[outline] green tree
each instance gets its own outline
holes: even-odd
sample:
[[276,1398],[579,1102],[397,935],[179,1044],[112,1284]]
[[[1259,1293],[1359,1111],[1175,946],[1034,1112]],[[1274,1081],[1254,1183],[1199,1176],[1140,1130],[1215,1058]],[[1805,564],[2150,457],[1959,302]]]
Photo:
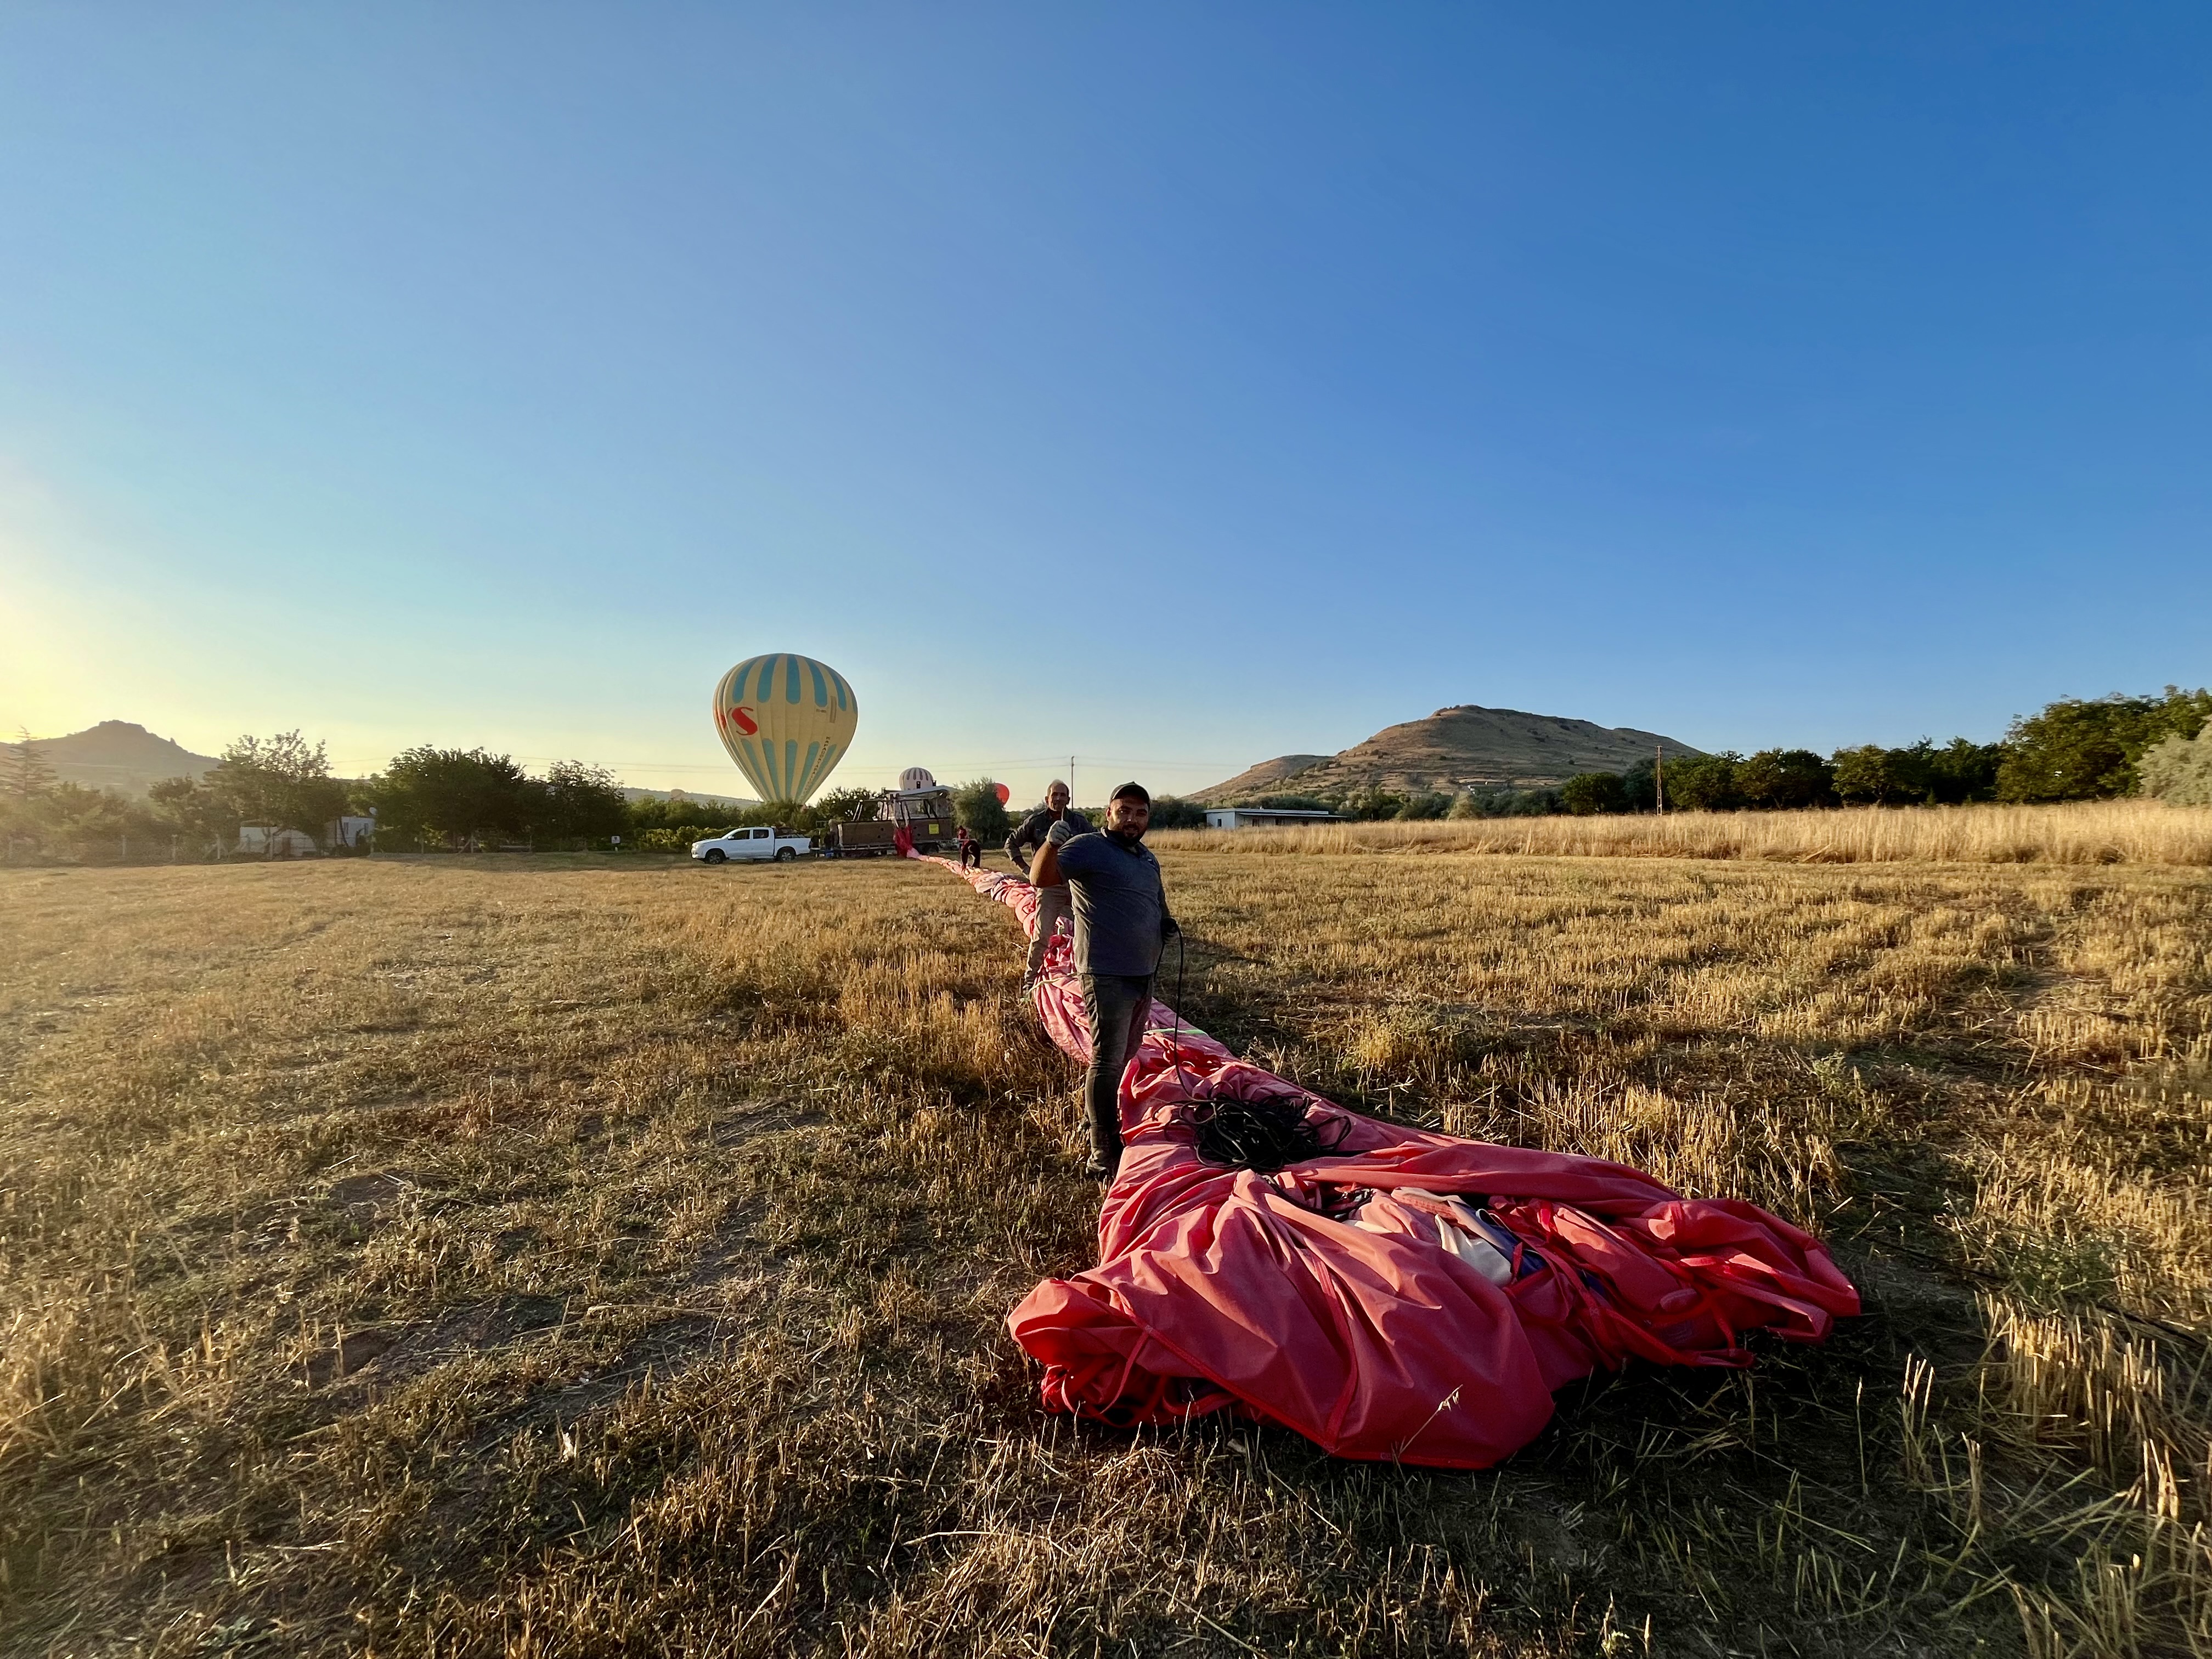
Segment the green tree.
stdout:
[[1743,757],[1731,750],[1672,761],[1665,768],[1666,805],[1668,810],[1732,810],[1744,804],[1735,779]]
[[1560,799],[1566,811],[1577,816],[1619,813],[1627,810],[1627,792],[1621,775],[1602,771],[1578,775],[1568,780],[1560,791]]
[[824,822],[872,821],[877,817],[880,806],[878,793],[861,787],[830,791],[817,798],[814,804]]
[[1442,792],[1419,792],[1409,795],[1394,816],[1400,820],[1414,821],[1442,819],[1449,813],[1452,802],[1451,794]]
[[446,847],[483,837],[519,835],[526,830],[530,793],[526,771],[508,756],[490,754],[481,748],[465,751],[422,745],[395,757],[386,771],[371,779],[365,793],[377,811],[380,838],[392,836],[430,847]]
[[1912,752],[1923,757],[1917,783],[1922,799],[1930,804],[1953,805],[1995,799],[2005,749],[2001,744],[1979,744],[1960,736],[1938,749],[1924,740]]
[[2166,687],[2163,697],[2131,697],[2118,694],[2095,700],[2060,699],[2034,715],[2015,720],[2005,739],[2006,753],[1996,780],[1998,799],[2033,802],[2107,798],[2130,793],[2137,787],[2136,760],[2154,744],[2170,736],[2191,737],[2212,718],[2212,692]]
[[819,828],[823,821],[820,811],[811,805],[787,799],[759,803],[738,813],[733,822],[741,825],[781,827],[793,832],[811,834]]
[[1831,762],[1834,788],[1840,799],[1850,804],[1887,804],[1895,793],[1899,787],[1889,763],[1890,751],[1875,744],[1836,750]]
[[527,780],[523,789],[524,819],[533,841],[602,841],[623,833],[630,825],[629,804],[619,784],[607,770],[579,762],[552,763],[542,780]]
[[1012,829],[1006,806],[999,799],[994,781],[981,777],[957,788],[952,794],[956,820],[988,845],[1002,843]]
[[1735,768],[1735,787],[1747,805],[1763,810],[1793,810],[1824,805],[1833,799],[1833,778],[1826,761],[1809,750],[1760,750]]
[[153,811],[179,839],[189,841],[196,848],[219,856],[236,843],[241,822],[235,805],[222,792],[188,776],[156,781],[148,787],[148,797]]
[[272,830],[295,830],[320,843],[332,821],[343,815],[348,804],[348,786],[331,776],[325,745],[320,742],[308,746],[296,729],[264,739],[245,734],[228,746],[204,782],[240,825],[263,825]]
[[9,746],[3,771],[0,771],[0,791],[20,800],[29,800],[46,794],[55,787],[56,774],[26,728],[19,728],[19,741]]

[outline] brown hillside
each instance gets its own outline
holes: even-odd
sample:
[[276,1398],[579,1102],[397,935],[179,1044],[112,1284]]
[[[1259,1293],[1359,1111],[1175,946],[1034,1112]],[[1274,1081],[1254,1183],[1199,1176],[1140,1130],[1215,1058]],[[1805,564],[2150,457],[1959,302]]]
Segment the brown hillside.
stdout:
[[1326,754],[1291,754],[1261,762],[1226,781],[1202,793],[1195,799],[1236,799],[1269,790],[1287,778],[1334,758]]
[[1703,752],[1677,740],[1633,728],[1606,728],[1585,720],[1463,704],[1441,709],[1427,718],[1394,726],[1332,757],[1283,757],[1194,795],[1198,801],[1228,801],[1263,791],[1333,794],[1358,789],[1418,790],[1554,786],[1581,772],[1625,770],[1661,749],[1670,759]]
[[33,740],[32,747],[50,764],[58,781],[142,795],[151,783],[172,777],[199,777],[217,765],[216,758],[197,754],[134,723],[108,720],[82,732],[52,738]]

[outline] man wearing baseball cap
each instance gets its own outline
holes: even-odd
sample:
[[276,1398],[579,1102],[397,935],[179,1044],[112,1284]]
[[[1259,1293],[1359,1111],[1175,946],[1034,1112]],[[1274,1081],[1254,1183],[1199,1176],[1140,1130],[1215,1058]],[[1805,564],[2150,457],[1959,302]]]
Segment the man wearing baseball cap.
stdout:
[[1084,1087],[1093,1157],[1085,1173],[1110,1183],[1118,1167],[1121,1148],[1118,1099],[1122,1078],[1141,1045],[1159,959],[1165,940],[1179,929],[1167,908],[1158,863],[1141,842],[1149,826],[1150,797],[1133,781],[1116,787],[1109,801],[1103,833],[1079,834],[1065,819],[1052,825],[1031,866],[1031,879],[1042,890],[1065,883],[1072,891],[1074,921],[1073,952],[1091,1034],[1091,1054]]

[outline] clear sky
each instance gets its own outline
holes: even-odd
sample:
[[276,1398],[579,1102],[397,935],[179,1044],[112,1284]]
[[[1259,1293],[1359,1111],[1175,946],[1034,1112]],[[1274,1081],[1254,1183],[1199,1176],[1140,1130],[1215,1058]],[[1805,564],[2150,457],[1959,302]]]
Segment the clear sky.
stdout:
[[1446,703],[1477,702],[1659,730],[1706,748],[1993,736],[2047,699],[2212,679],[2212,9],[2179,6],[714,4],[32,5],[0,3],[0,724],[47,735],[121,717],[209,751],[241,731],[302,727],[355,773],[417,741],[607,763],[629,782],[740,792],[707,714],[721,670],[757,651],[799,650],[839,666],[861,698],[857,747],[836,782],[882,782],[905,763],[1039,787],[1057,756],[1166,788],[1198,787],[1279,751],[1329,751]]

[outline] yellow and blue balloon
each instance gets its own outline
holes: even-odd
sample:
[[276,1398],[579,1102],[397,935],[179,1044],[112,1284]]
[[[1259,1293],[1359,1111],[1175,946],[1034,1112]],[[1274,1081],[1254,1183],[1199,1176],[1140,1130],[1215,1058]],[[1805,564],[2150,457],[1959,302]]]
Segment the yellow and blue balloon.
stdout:
[[823,784],[849,747],[857,722],[857,700],[848,683],[832,668],[811,658],[788,653],[769,653],[740,662],[723,677],[714,694],[714,718],[725,748],[763,800],[805,801]]

